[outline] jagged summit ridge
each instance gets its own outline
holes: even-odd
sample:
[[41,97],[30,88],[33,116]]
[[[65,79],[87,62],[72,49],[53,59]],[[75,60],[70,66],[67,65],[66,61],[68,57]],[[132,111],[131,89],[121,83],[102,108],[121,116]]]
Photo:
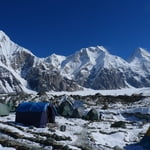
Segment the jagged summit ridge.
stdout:
[[84,51],[88,53],[88,52],[97,53],[109,53],[107,49],[105,47],[101,46],[95,46],[97,47],[91,46],[93,47],[83,48],[80,50],[78,51],[83,52],[84,52]]
[[146,87],[150,86],[150,53],[142,48],[138,48],[134,53],[129,61],[127,61],[118,56],[113,55],[109,53],[107,49],[102,46],[83,48],[80,50],[69,56],[64,56],[53,54],[48,57],[44,58],[39,58],[34,55],[28,50],[16,44],[2,31],[0,31],[0,89],[0,93],[19,92],[30,90],[38,91],[69,91],[80,90],[84,88],[101,89],[116,89],[130,87]]
[[45,62],[50,63],[54,66],[58,67],[59,69],[61,67],[61,63],[66,59],[66,56],[56,55],[58,54],[53,53],[53,54],[46,58],[45,57]]

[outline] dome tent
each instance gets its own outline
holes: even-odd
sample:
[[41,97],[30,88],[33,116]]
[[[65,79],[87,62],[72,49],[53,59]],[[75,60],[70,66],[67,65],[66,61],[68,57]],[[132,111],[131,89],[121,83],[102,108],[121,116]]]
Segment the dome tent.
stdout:
[[73,110],[72,117],[75,118],[82,118],[83,114],[83,111],[85,111],[81,108],[77,108]]
[[58,113],[63,116],[66,117],[71,117],[73,112],[73,106],[72,102],[68,100],[65,100],[59,105],[58,109]]
[[54,123],[55,121],[55,112],[53,108],[53,105],[49,104],[51,103],[43,102],[25,102],[21,103],[18,107],[16,111],[16,121],[17,123],[21,123],[25,125],[32,125],[36,127],[45,127],[47,123]]
[[74,108],[72,115],[73,118],[82,118],[83,117],[85,108],[84,109],[83,102],[79,100],[75,100],[73,104],[73,108]]
[[99,120],[99,115],[97,110],[93,108],[83,117],[88,120],[95,121]]
[[10,109],[8,105],[1,103],[0,104],[0,116],[5,116],[9,115],[10,111]]

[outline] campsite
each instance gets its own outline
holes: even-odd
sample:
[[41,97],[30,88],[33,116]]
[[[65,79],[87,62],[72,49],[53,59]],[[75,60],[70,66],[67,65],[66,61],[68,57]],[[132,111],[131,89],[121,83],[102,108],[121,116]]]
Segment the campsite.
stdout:
[[[120,95],[116,96],[112,94],[108,98],[108,95],[95,94],[91,95],[79,95],[75,94],[69,95],[60,95],[49,93],[46,95],[35,95],[10,96],[1,96],[2,102],[9,102],[11,99],[11,104],[17,110],[8,112],[0,117],[0,149],[9,150],[26,150],[30,149],[45,150],[134,150],[149,150],[150,130],[148,130],[150,126],[149,121],[150,123],[150,100],[149,96],[140,94],[132,95]],[[48,106],[54,107],[50,114],[55,116],[48,116]],[[41,118],[37,117],[41,115]],[[12,96],[13,98],[13,104],[12,101]]]

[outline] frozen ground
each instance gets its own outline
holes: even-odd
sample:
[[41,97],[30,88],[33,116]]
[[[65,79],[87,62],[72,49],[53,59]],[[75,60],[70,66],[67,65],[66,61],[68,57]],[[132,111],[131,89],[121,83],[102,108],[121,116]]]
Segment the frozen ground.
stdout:
[[14,148],[2,147],[4,146],[0,145],[0,150],[16,150]]
[[[138,118],[135,116],[127,116],[123,114],[128,113],[133,113],[141,112],[141,114],[149,114],[150,99],[148,98],[143,100],[136,102],[131,105],[124,105],[120,104],[112,105],[106,110],[101,110],[99,106],[95,106],[96,110],[103,112],[102,120],[93,122],[81,119],[66,118],[59,116],[56,117],[56,124],[49,124],[48,127],[44,128],[26,127],[14,124],[15,116],[15,112],[6,117],[0,117],[0,133],[1,139],[9,140],[13,141],[17,141],[19,144],[23,142],[28,146],[35,146],[38,150],[38,148],[45,149],[52,149],[51,145],[50,147],[51,142],[44,145],[44,142],[40,141],[48,141],[49,138],[52,137],[56,140],[53,141],[54,150],[59,144],[59,147],[67,145],[71,150],[79,150],[83,149],[92,150],[111,150],[119,148],[126,150],[145,150],[139,145],[137,145],[140,141],[144,135],[149,126],[149,121],[142,119]],[[121,121],[125,123],[125,127],[111,127],[111,125],[117,121]],[[66,131],[64,132],[60,131],[61,124],[66,126]],[[0,144],[0,149],[7,150],[13,150],[13,148],[8,148],[4,147]],[[4,143],[0,140],[2,145]]]

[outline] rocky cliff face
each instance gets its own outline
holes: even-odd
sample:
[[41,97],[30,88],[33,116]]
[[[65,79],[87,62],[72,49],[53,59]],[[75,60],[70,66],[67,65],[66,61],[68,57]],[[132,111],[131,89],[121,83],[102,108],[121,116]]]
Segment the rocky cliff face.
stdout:
[[43,91],[70,91],[81,90],[83,87],[97,89],[115,89],[129,87],[146,87],[150,86],[150,53],[142,48],[138,48],[131,57],[129,61],[126,61],[121,58],[117,56],[111,55],[104,47],[100,46],[94,47],[84,48],[78,51],[72,55],[67,57],[54,54],[46,58],[39,58],[34,55],[28,50],[24,48],[19,46],[10,40],[8,36],[4,32],[0,31],[0,93],[19,92],[25,92],[29,90],[33,90],[38,92]]
[[20,82],[15,76],[15,75],[5,68],[1,66],[0,67],[0,93],[4,93],[17,92],[23,92],[22,86]]
[[60,72],[56,68],[51,65],[46,69],[41,65],[43,64],[40,64],[35,67],[31,68],[30,70],[25,77],[25,78],[28,82],[29,85],[32,90],[39,91],[52,91],[50,90],[59,91],[72,91],[82,89],[72,80],[70,80],[60,75]]
[[109,70],[109,69],[104,68],[102,69],[96,74],[91,74],[91,76],[90,76],[88,81],[86,82],[90,85],[87,86],[94,88],[92,89],[116,89],[125,88],[127,86],[125,82],[124,75],[123,73],[118,70],[114,69]]

